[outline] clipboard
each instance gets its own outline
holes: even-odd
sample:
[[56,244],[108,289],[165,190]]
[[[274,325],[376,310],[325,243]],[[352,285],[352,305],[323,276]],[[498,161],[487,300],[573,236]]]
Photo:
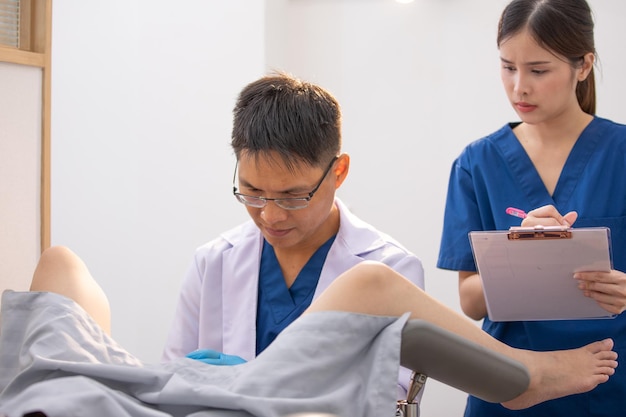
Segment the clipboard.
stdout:
[[605,227],[575,228],[537,226],[533,227],[513,227],[507,231],[470,231],[469,236],[476,265],[481,277],[489,318],[493,321],[526,321],[611,318],[616,316],[601,308],[594,300],[584,296],[573,276],[574,272],[591,271],[610,271],[612,267],[610,240],[610,230]]

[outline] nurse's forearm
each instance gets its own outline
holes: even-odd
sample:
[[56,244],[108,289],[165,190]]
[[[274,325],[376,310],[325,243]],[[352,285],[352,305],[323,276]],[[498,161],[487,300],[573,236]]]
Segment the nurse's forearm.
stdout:
[[487,309],[480,277],[477,272],[463,271],[459,271],[459,294],[462,311],[469,317],[475,320],[482,320],[487,314]]

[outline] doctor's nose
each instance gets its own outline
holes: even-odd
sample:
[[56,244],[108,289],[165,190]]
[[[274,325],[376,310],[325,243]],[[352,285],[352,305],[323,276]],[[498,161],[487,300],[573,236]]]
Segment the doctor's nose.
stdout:
[[288,216],[288,210],[280,207],[273,202],[269,202],[261,209],[260,215],[263,220],[268,224],[274,224],[285,220]]

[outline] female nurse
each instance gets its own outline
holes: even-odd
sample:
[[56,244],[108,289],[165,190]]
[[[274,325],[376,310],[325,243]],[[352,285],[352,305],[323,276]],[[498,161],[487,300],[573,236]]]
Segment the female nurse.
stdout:
[[[507,124],[495,132],[467,146],[453,164],[449,182],[438,268],[458,271],[461,306],[465,314],[476,320],[483,319],[483,329],[496,338],[514,347],[538,350],[563,349],[603,337],[614,337],[616,350],[626,358],[626,315],[621,314],[626,308],[626,230],[626,126],[598,117],[595,113],[595,88],[594,73],[595,53],[592,12],[585,0],[513,0],[504,8],[498,27],[497,43],[500,53],[502,82],[510,102],[521,121]],[[511,322],[493,322],[489,320],[479,274],[474,262],[468,236],[468,231],[505,229],[520,225],[520,218],[506,212],[512,206],[524,219],[522,225],[566,225],[578,227],[606,226],[610,228],[614,270],[607,272],[578,273],[571,278],[578,280],[581,291],[608,311],[617,315],[614,319],[598,320]],[[618,371],[610,382],[593,391],[546,402],[526,410],[514,411],[469,396],[465,416],[622,416],[626,407],[626,374]]]

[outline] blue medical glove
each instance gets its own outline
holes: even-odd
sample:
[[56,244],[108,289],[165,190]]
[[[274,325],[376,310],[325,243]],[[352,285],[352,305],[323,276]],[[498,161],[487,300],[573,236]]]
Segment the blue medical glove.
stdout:
[[192,359],[200,361],[208,364],[222,366],[228,366],[241,364],[247,361],[238,356],[225,354],[224,353],[209,349],[198,349],[186,355],[186,357]]

